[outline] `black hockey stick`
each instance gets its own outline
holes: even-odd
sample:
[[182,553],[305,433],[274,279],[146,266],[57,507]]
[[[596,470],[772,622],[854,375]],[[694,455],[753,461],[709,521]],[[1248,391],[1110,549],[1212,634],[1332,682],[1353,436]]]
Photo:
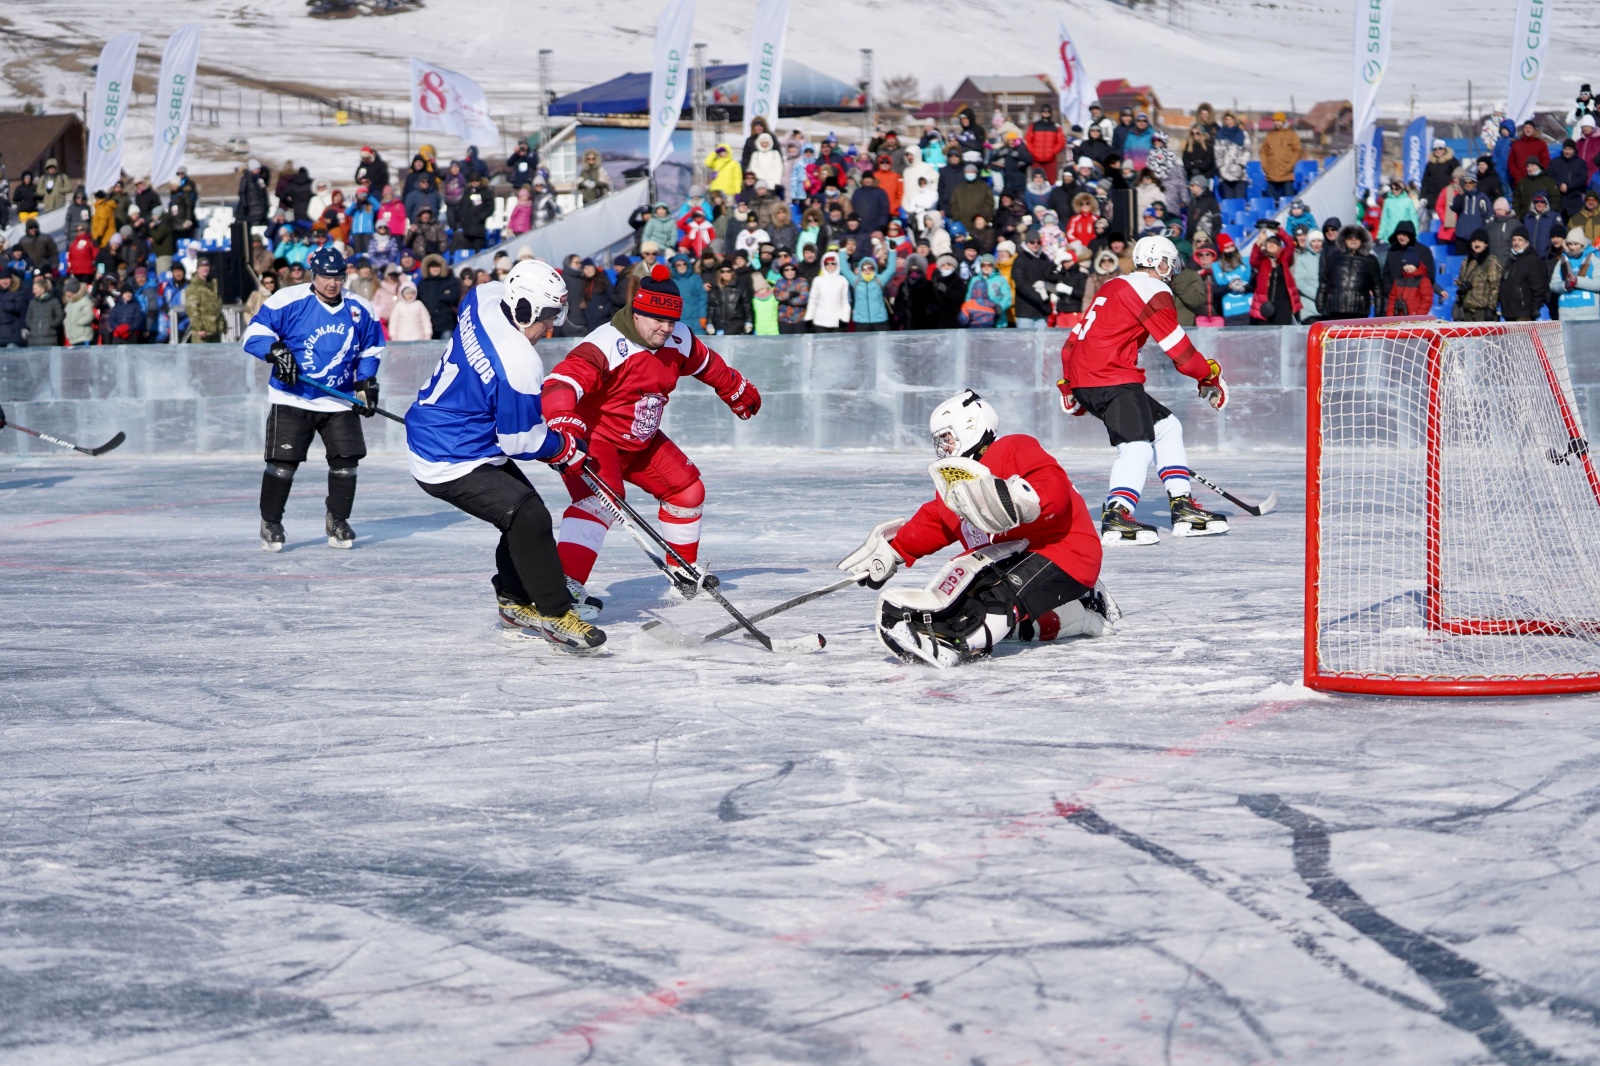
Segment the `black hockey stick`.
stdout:
[[[299,383],[307,384],[333,397],[348,403],[354,407],[364,409],[369,405],[352,395],[328,387],[308,377],[300,377]],[[375,413],[398,423],[404,424],[405,418],[381,408],[373,408]]]
[[1253,504],[1229,492],[1207,478],[1191,469],[1190,474],[1191,478],[1254,516],[1262,516],[1274,510],[1277,504],[1275,491],[1259,504]]
[[[688,562],[623,499],[590,472],[586,464],[579,468],[580,478],[601,500],[645,550],[647,555],[671,581],[672,575],[668,566],[668,560],[689,575],[733,617],[738,625],[746,630],[769,651],[775,650],[773,639],[759,629],[723,596],[718,587],[705,581],[706,575],[696,567]],[[643,542],[646,538],[664,553],[665,559],[657,555]],[[819,634],[816,639],[818,648],[825,644],[825,639]]]
[[92,456],[97,456],[115,449],[125,441],[125,433],[118,431],[110,440],[96,448],[88,448],[5,420],[3,410],[0,410],[0,426],[11,428],[53,444]]
[[[705,644],[737,631],[742,627],[736,622],[730,623],[701,637],[694,637],[677,630],[660,621],[653,620],[644,624],[642,629],[658,639],[674,645],[691,647]],[[750,615],[750,622],[759,622],[793,608],[851,586],[859,585],[867,575],[863,573],[857,573]],[[825,638],[819,633],[816,640],[825,647]],[[809,646],[811,642],[805,639],[799,643]]]

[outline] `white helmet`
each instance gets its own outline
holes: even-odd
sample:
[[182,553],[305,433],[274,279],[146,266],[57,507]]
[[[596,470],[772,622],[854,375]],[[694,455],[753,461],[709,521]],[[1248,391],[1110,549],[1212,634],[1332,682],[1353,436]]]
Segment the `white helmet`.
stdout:
[[550,322],[557,329],[565,323],[568,310],[568,293],[566,284],[557,270],[549,264],[537,259],[520,260],[504,278],[502,302],[508,316],[520,330],[539,322]]
[[[1171,240],[1163,236],[1153,235],[1140,238],[1133,247],[1132,260],[1135,268],[1153,268],[1158,278],[1166,281],[1182,270],[1181,259],[1178,250]],[[1167,269],[1163,272],[1162,263],[1167,264]]]
[[975,460],[995,439],[999,425],[998,415],[994,408],[970,388],[940,404],[930,416],[930,429],[936,453],[940,459],[956,455]]

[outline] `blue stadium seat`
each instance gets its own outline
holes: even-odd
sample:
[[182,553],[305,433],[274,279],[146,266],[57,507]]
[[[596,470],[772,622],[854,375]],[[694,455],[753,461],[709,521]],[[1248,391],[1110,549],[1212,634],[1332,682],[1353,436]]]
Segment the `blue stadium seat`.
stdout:
[[1418,235],[1418,243],[1425,246],[1432,247],[1438,246],[1438,240],[1436,232],[1431,229]]
[[1252,217],[1251,221],[1257,218],[1268,217],[1274,214],[1277,209],[1277,201],[1267,197],[1253,197],[1248,201],[1247,210]]
[[1295,177],[1295,183],[1297,191],[1303,188],[1317,177],[1319,170],[1319,163],[1314,160],[1303,160],[1296,164],[1294,173]]
[[1231,225],[1243,227],[1249,225],[1251,221],[1249,213],[1245,209],[1241,209],[1225,215]]
[[1224,215],[1230,215],[1242,212],[1246,209],[1247,201],[1242,198],[1227,198],[1219,200],[1219,205]]
[[1246,168],[1249,194],[1253,197],[1261,195],[1266,190],[1266,181],[1264,172],[1259,161],[1251,160],[1246,163]]

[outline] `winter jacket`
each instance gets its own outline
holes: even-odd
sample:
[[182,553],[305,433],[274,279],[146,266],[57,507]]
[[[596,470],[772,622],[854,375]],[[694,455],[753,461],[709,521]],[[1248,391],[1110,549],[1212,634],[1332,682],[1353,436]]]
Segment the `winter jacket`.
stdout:
[[1385,303],[1385,315],[1391,317],[1414,316],[1424,316],[1431,313],[1434,300],[1434,290],[1426,271],[1420,271],[1414,275],[1407,276],[1402,273],[1389,290]]
[[1492,202],[1481,192],[1468,193],[1464,192],[1454,197],[1449,208],[1456,216],[1455,231],[1458,239],[1468,238],[1480,228],[1485,228],[1492,215]]
[[1416,204],[1409,194],[1403,192],[1399,194],[1392,193],[1384,197],[1380,222],[1377,237],[1378,242],[1387,241],[1401,223],[1410,223],[1414,237],[1420,222]]
[[66,343],[70,346],[88,345],[94,340],[94,305],[88,290],[85,286],[75,295],[68,294],[64,307],[64,330]]
[[38,269],[53,275],[57,268],[59,251],[53,238],[41,232],[33,232],[25,236],[16,246],[21,249],[28,262]]
[[1245,180],[1247,173],[1246,165],[1249,160],[1248,150],[1244,145],[1242,139],[1237,142],[1225,138],[1221,135],[1226,132],[1237,132],[1224,129],[1220,131],[1215,148],[1215,154],[1218,177],[1224,181],[1235,182]]
[[402,238],[408,228],[408,220],[406,211],[402,201],[396,199],[388,202],[379,204],[377,210],[377,220],[387,224],[390,234],[397,239]]
[[1034,158],[1027,148],[1020,140],[1013,142],[1009,142],[991,152],[988,163],[991,169],[998,171],[1001,176],[1001,191],[1009,193],[1016,198],[1020,198],[1026,185],[1028,172],[1034,163]]
[[414,222],[420,218],[420,213],[424,208],[433,211],[434,222],[442,222],[440,217],[441,199],[437,189],[431,186],[425,189],[420,183],[404,196],[403,205],[406,218]]
[[[1416,251],[1421,259],[1425,274],[1431,281],[1437,278],[1437,267],[1430,247],[1419,244],[1416,240],[1415,228],[1402,221],[1388,242],[1388,248],[1383,258],[1381,275],[1385,296],[1402,275],[1403,255],[1408,251]],[[1409,243],[1402,244],[1399,237],[1403,235],[1410,237]]]
[[705,319],[708,313],[708,300],[704,283],[692,269],[692,262],[687,256],[679,255],[672,258],[672,279],[683,300],[683,308],[681,320],[689,326],[692,332],[703,334],[706,330]]
[[103,248],[107,245],[111,236],[118,231],[115,214],[115,203],[108,197],[96,199],[94,206],[90,233],[96,244]]
[[1505,195],[1509,195],[1514,184],[1509,165],[1511,151],[1514,143],[1517,139],[1515,127],[1509,119],[1501,122],[1499,138],[1494,143],[1490,156],[1494,171],[1499,179]]
[[1549,172],[1551,159],[1547,142],[1536,133],[1531,137],[1524,135],[1518,135],[1510,147],[1507,168],[1512,184],[1519,185],[1526,175],[1526,167],[1529,160],[1537,160],[1545,172]]
[[1426,164],[1420,184],[1420,194],[1423,204],[1433,204],[1437,199],[1441,191],[1451,184],[1455,169],[1462,165],[1454,156],[1447,153],[1447,158],[1443,161],[1430,161]]
[[1266,134],[1261,143],[1258,152],[1263,172],[1267,181],[1276,183],[1293,182],[1296,164],[1306,156],[1301,140],[1294,130],[1285,128],[1272,131]]
[[[1562,153],[1552,160],[1547,174],[1557,186],[1558,200],[1552,202],[1553,206],[1559,207],[1565,217],[1570,217],[1582,209],[1585,189],[1588,183],[1591,171],[1589,164],[1576,156],[1569,158]],[[1561,185],[1566,185],[1567,192],[1559,192]]]
[[1600,258],[1592,248],[1586,247],[1578,256],[1564,254],[1558,257],[1551,275],[1549,286],[1551,292],[1558,295],[1559,315],[1561,322],[1600,319],[1600,274]]
[[852,197],[852,202],[860,219],[860,231],[867,235],[886,230],[890,214],[889,198],[882,188],[864,186],[857,189]]
[[190,324],[190,341],[213,343],[221,340],[224,327],[222,304],[214,279],[203,280],[196,278],[188,283],[184,291],[184,304]]
[[[669,212],[666,217],[658,217],[653,213],[645,222],[640,232],[640,243],[652,241],[665,250],[675,247],[679,238],[679,230]],[[653,207],[665,208],[667,205],[659,200]]]
[[[1292,269],[1294,249],[1292,245],[1283,245],[1276,262],[1267,255],[1258,239],[1251,251],[1251,266],[1254,277],[1250,314],[1252,320],[1259,322],[1281,321],[1285,316],[1283,307],[1277,302],[1286,293],[1289,305],[1287,310],[1290,316],[1298,316],[1302,309],[1302,303]],[[1273,302],[1276,314],[1270,318],[1264,313],[1264,304]]]
[[815,326],[826,328],[834,328],[850,320],[850,286],[841,266],[840,270],[830,272],[825,267],[830,257],[837,265],[842,257],[830,252],[823,257],[824,267],[810,284],[805,320]]
[[773,193],[786,185],[787,170],[783,155],[774,147],[775,143],[769,134],[761,134],[756,139],[755,149],[751,152],[748,170],[756,175],[757,181],[765,181]]
[[361,161],[355,171],[353,179],[358,185],[363,179],[367,180],[374,196],[381,194],[383,188],[389,184],[390,174],[387,162],[377,153],[373,153],[374,157],[372,161]]
[[806,309],[811,284],[797,273],[796,277],[792,279],[781,278],[774,284],[774,293],[779,305],[778,320],[781,325],[798,326],[805,322]]
[[1536,319],[1540,308],[1544,306],[1548,285],[1545,263],[1533,249],[1520,253],[1512,252],[1505,267],[1500,286],[1500,303],[1502,316],[1507,321],[1530,321]]
[[751,332],[753,325],[753,309],[751,305],[751,292],[740,279],[726,286],[714,285],[707,295],[707,332],[729,335],[743,335]]
[[27,343],[29,347],[49,347],[58,345],[60,329],[64,321],[64,312],[60,303],[51,292],[47,291],[43,296],[35,296],[28,301],[25,317],[25,327],[27,331]]
[[1462,266],[1456,282],[1456,300],[1452,316],[1458,321],[1495,321],[1499,300],[1500,286],[1504,270],[1502,263],[1486,250],[1481,256],[1469,255]]
[[1321,272],[1321,255],[1310,251],[1296,249],[1291,266],[1291,274],[1301,302],[1300,317],[1303,322],[1319,316],[1317,301]]
[[600,164],[582,167],[577,180],[577,187],[581,204],[585,206],[600,199],[609,193],[612,187],[610,179]]
[[962,180],[950,196],[949,217],[960,222],[970,229],[973,217],[980,213],[992,217],[995,201],[992,188],[981,176],[975,180],[969,181]]
[[1014,298],[1010,282],[997,270],[995,274],[985,277],[981,272],[973,276],[968,283],[966,298],[970,301],[978,298],[980,291],[996,307],[996,317],[992,327],[1000,328],[1007,324],[1007,313],[1014,302]]
[[1563,200],[1555,179],[1547,171],[1535,176],[1524,177],[1517,186],[1513,199],[1513,210],[1519,216],[1526,216],[1532,209],[1532,203],[1536,194],[1543,193],[1554,214],[1561,208]]
[[891,250],[888,254],[885,267],[870,279],[851,270],[850,266],[841,256],[840,269],[850,287],[853,300],[852,322],[865,325],[873,325],[888,322],[889,314],[886,286],[888,281],[893,278],[896,268],[896,253]]
[[430,317],[434,338],[448,337],[453,330],[457,319],[457,310],[460,299],[460,281],[447,272],[438,276],[422,278],[417,284],[418,298],[427,310]]
[[[1335,248],[1325,248],[1322,256],[1323,270],[1318,291],[1318,308],[1324,319],[1370,318],[1374,306],[1381,300],[1382,285],[1380,265],[1371,251],[1371,239],[1365,228],[1359,225],[1349,225],[1340,230]],[[1346,249],[1345,242],[1352,236],[1360,236],[1361,248],[1353,253]]]
[[388,322],[390,341],[430,341],[434,335],[432,317],[426,306],[416,299],[407,300],[404,295],[407,290],[415,291],[415,287],[408,280],[401,284],[401,297],[395,305]]
[[68,273],[81,278],[95,274],[94,260],[100,250],[91,238],[84,234],[75,238],[68,248]]
[[1303,230],[1319,230],[1317,221],[1312,211],[1308,210],[1298,215],[1291,213],[1286,216],[1282,224],[1283,231],[1292,237],[1296,235]]
[[1142,133],[1130,126],[1125,134],[1122,134],[1120,149],[1124,159],[1132,164],[1136,170],[1144,168],[1153,145],[1153,129],[1148,128]]
[[1556,211],[1548,211],[1542,216],[1532,211],[1523,218],[1522,225],[1527,229],[1532,250],[1542,257],[1546,256],[1554,238],[1565,234],[1567,228]]
[[1043,255],[1031,252],[1024,246],[1012,263],[1012,282],[1015,293],[1015,312],[1018,319],[1045,319],[1052,313],[1052,289],[1059,279],[1055,265]]
[[[119,291],[115,304],[103,321],[108,337],[118,343],[144,343],[146,334],[145,312],[136,299],[124,301]],[[220,334],[208,338],[213,341],[220,339]]]
[[1511,237],[1514,230],[1521,225],[1517,218],[1509,216],[1504,218],[1492,217],[1486,222],[1484,227],[1488,236],[1490,251],[1504,266],[1508,263],[1511,253]]
[[1592,213],[1587,210],[1580,210],[1570,218],[1570,226],[1583,231],[1590,246],[1594,246],[1600,239],[1600,209]]
[[743,170],[737,158],[733,155],[729,146],[724,142],[716,146],[727,153],[719,157],[715,150],[705,158],[704,164],[712,173],[708,186],[708,192],[719,191],[730,197],[735,196],[741,192],[743,187]]
[[313,195],[313,184],[305,167],[299,167],[295,174],[289,176],[284,184],[284,190],[280,196],[280,206],[290,213],[294,220],[310,223],[314,221],[309,209]]
[[0,349],[9,345],[23,346],[26,341],[23,336],[31,295],[20,287],[26,282],[16,273],[7,273],[10,279],[9,286],[4,292],[0,292]]
[[1056,180],[1059,164],[1059,158],[1067,143],[1061,128],[1056,122],[1042,119],[1030,124],[1024,137],[1024,143],[1035,164],[1045,170],[1047,179],[1052,182]]
[[[246,170],[240,177],[236,210],[239,217],[249,225],[263,225],[267,223],[269,211],[267,186],[265,180],[257,172]],[[104,244],[103,240],[97,236],[97,242]],[[96,215],[98,220],[98,203]]]

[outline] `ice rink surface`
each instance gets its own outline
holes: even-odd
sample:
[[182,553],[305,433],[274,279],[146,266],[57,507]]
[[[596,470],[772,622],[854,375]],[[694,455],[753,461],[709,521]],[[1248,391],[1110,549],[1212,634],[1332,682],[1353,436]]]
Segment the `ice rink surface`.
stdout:
[[[1022,648],[962,671],[938,673],[889,660],[870,635],[873,595],[851,589],[772,620],[775,635],[828,634],[826,652],[786,659],[732,639],[686,654],[639,632],[651,616],[700,632],[725,620],[713,603],[672,603],[632,542],[615,530],[590,588],[607,598],[608,655],[587,659],[499,640],[488,581],[494,532],[418,491],[394,456],[363,463],[352,553],[322,546],[322,464],[304,466],[288,514],[289,550],[272,557],[256,547],[258,460],[65,457],[0,463],[0,1052],[6,1063],[240,1062],[531,1063],[1530,1063],[1595,1061],[1600,1052],[1599,700],[1392,701],[1316,696],[1299,686],[1303,476],[1298,455],[1194,457],[1195,465],[1242,492],[1280,491],[1280,512],[1236,519],[1231,535],[1109,553],[1105,580],[1127,614],[1113,638]],[[909,512],[931,493],[924,456],[699,452],[710,492],[705,552],[734,602],[754,609],[816,585],[875,522]],[[1098,503],[1110,452],[1065,454],[1073,478]],[[548,499],[559,486],[543,469],[530,473]]]

